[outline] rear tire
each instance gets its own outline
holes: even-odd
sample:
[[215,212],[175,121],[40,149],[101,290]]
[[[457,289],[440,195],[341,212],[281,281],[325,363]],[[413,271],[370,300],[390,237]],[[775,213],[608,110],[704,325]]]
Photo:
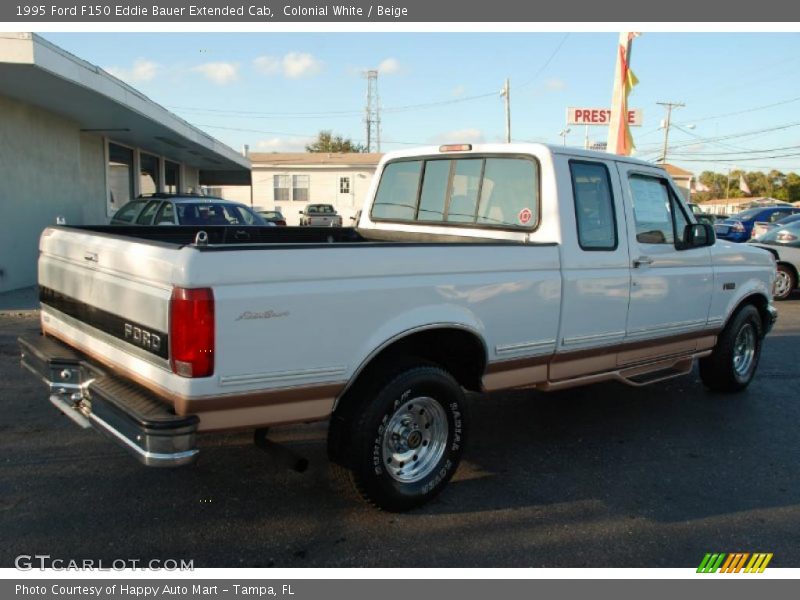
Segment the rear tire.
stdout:
[[747,304],[739,310],[723,330],[711,355],[699,361],[701,380],[711,390],[723,392],[735,392],[745,389],[752,380],[759,362],[763,337],[763,324],[758,310],[752,305]]
[[777,273],[773,291],[773,296],[775,300],[785,300],[789,298],[793,291],[797,286],[797,278],[792,268],[784,264],[777,264]]
[[384,510],[398,512],[421,506],[440,493],[457,469],[463,450],[467,425],[464,392],[452,375],[437,366],[423,363],[382,373],[389,377],[376,377],[369,383],[360,387],[358,396],[340,418],[333,417],[329,434],[329,453],[337,480],[345,478],[362,499]]

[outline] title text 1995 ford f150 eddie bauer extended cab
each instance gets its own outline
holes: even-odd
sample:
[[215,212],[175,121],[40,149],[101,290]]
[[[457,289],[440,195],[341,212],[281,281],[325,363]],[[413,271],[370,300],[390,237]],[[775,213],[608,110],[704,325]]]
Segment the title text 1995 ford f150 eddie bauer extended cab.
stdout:
[[51,227],[42,232],[39,268],[42,335],[20,339],[24,364],[48,382],[51,402],[79,423],[104,431],[149,465],[179,465],[194,459],[196,433],[330,419],[328,446],[331,462],[367,500],[390,511],[414,508],[438,493],[454,473],[469,435],[463,391],[526,388],[553,390],[613,379],[639,386],[687,373],[699,358],[701,379],[709,389],[732,393],[746,387],[755,374],[763,339],[777,316],[771,302],[775,265],[769,251],[715,240],[712,226],[697,223],[663,169],[629,158],[558,147],[495,144],[442,146],[388,154],[382,159],[356,228],[176,227]]

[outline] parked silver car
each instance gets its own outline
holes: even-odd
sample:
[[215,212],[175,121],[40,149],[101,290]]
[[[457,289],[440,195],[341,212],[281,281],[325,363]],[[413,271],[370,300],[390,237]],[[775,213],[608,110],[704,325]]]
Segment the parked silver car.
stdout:
[[800,219],[783,226],[774,228],[750,243],[768,250],[774,254],[777,264],[777,275],[773,293],[776,300],[786,300],[798,286],[800,267]]

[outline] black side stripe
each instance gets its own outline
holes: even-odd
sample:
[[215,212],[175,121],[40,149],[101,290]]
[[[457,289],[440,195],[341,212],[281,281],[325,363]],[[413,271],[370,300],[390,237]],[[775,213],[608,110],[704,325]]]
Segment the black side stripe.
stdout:
[[165,359],[169,356],[168,334],[125,319],[115,314],[88,304],[45,286],[39,286],[39,299],[42,304],[49,306],[82,322],[133,346]]

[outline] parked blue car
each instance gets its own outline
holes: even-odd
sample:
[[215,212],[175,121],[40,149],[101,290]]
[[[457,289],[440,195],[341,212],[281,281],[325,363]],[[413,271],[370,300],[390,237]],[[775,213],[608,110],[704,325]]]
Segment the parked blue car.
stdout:
[[800,213],[800,208],[789,206],[780,206],[776,207],[759,207],[747,209],[714,225],[717,238],[735,242],[747,242],[750,238],[753,227],[756,222],[774,222],[791,215]]

